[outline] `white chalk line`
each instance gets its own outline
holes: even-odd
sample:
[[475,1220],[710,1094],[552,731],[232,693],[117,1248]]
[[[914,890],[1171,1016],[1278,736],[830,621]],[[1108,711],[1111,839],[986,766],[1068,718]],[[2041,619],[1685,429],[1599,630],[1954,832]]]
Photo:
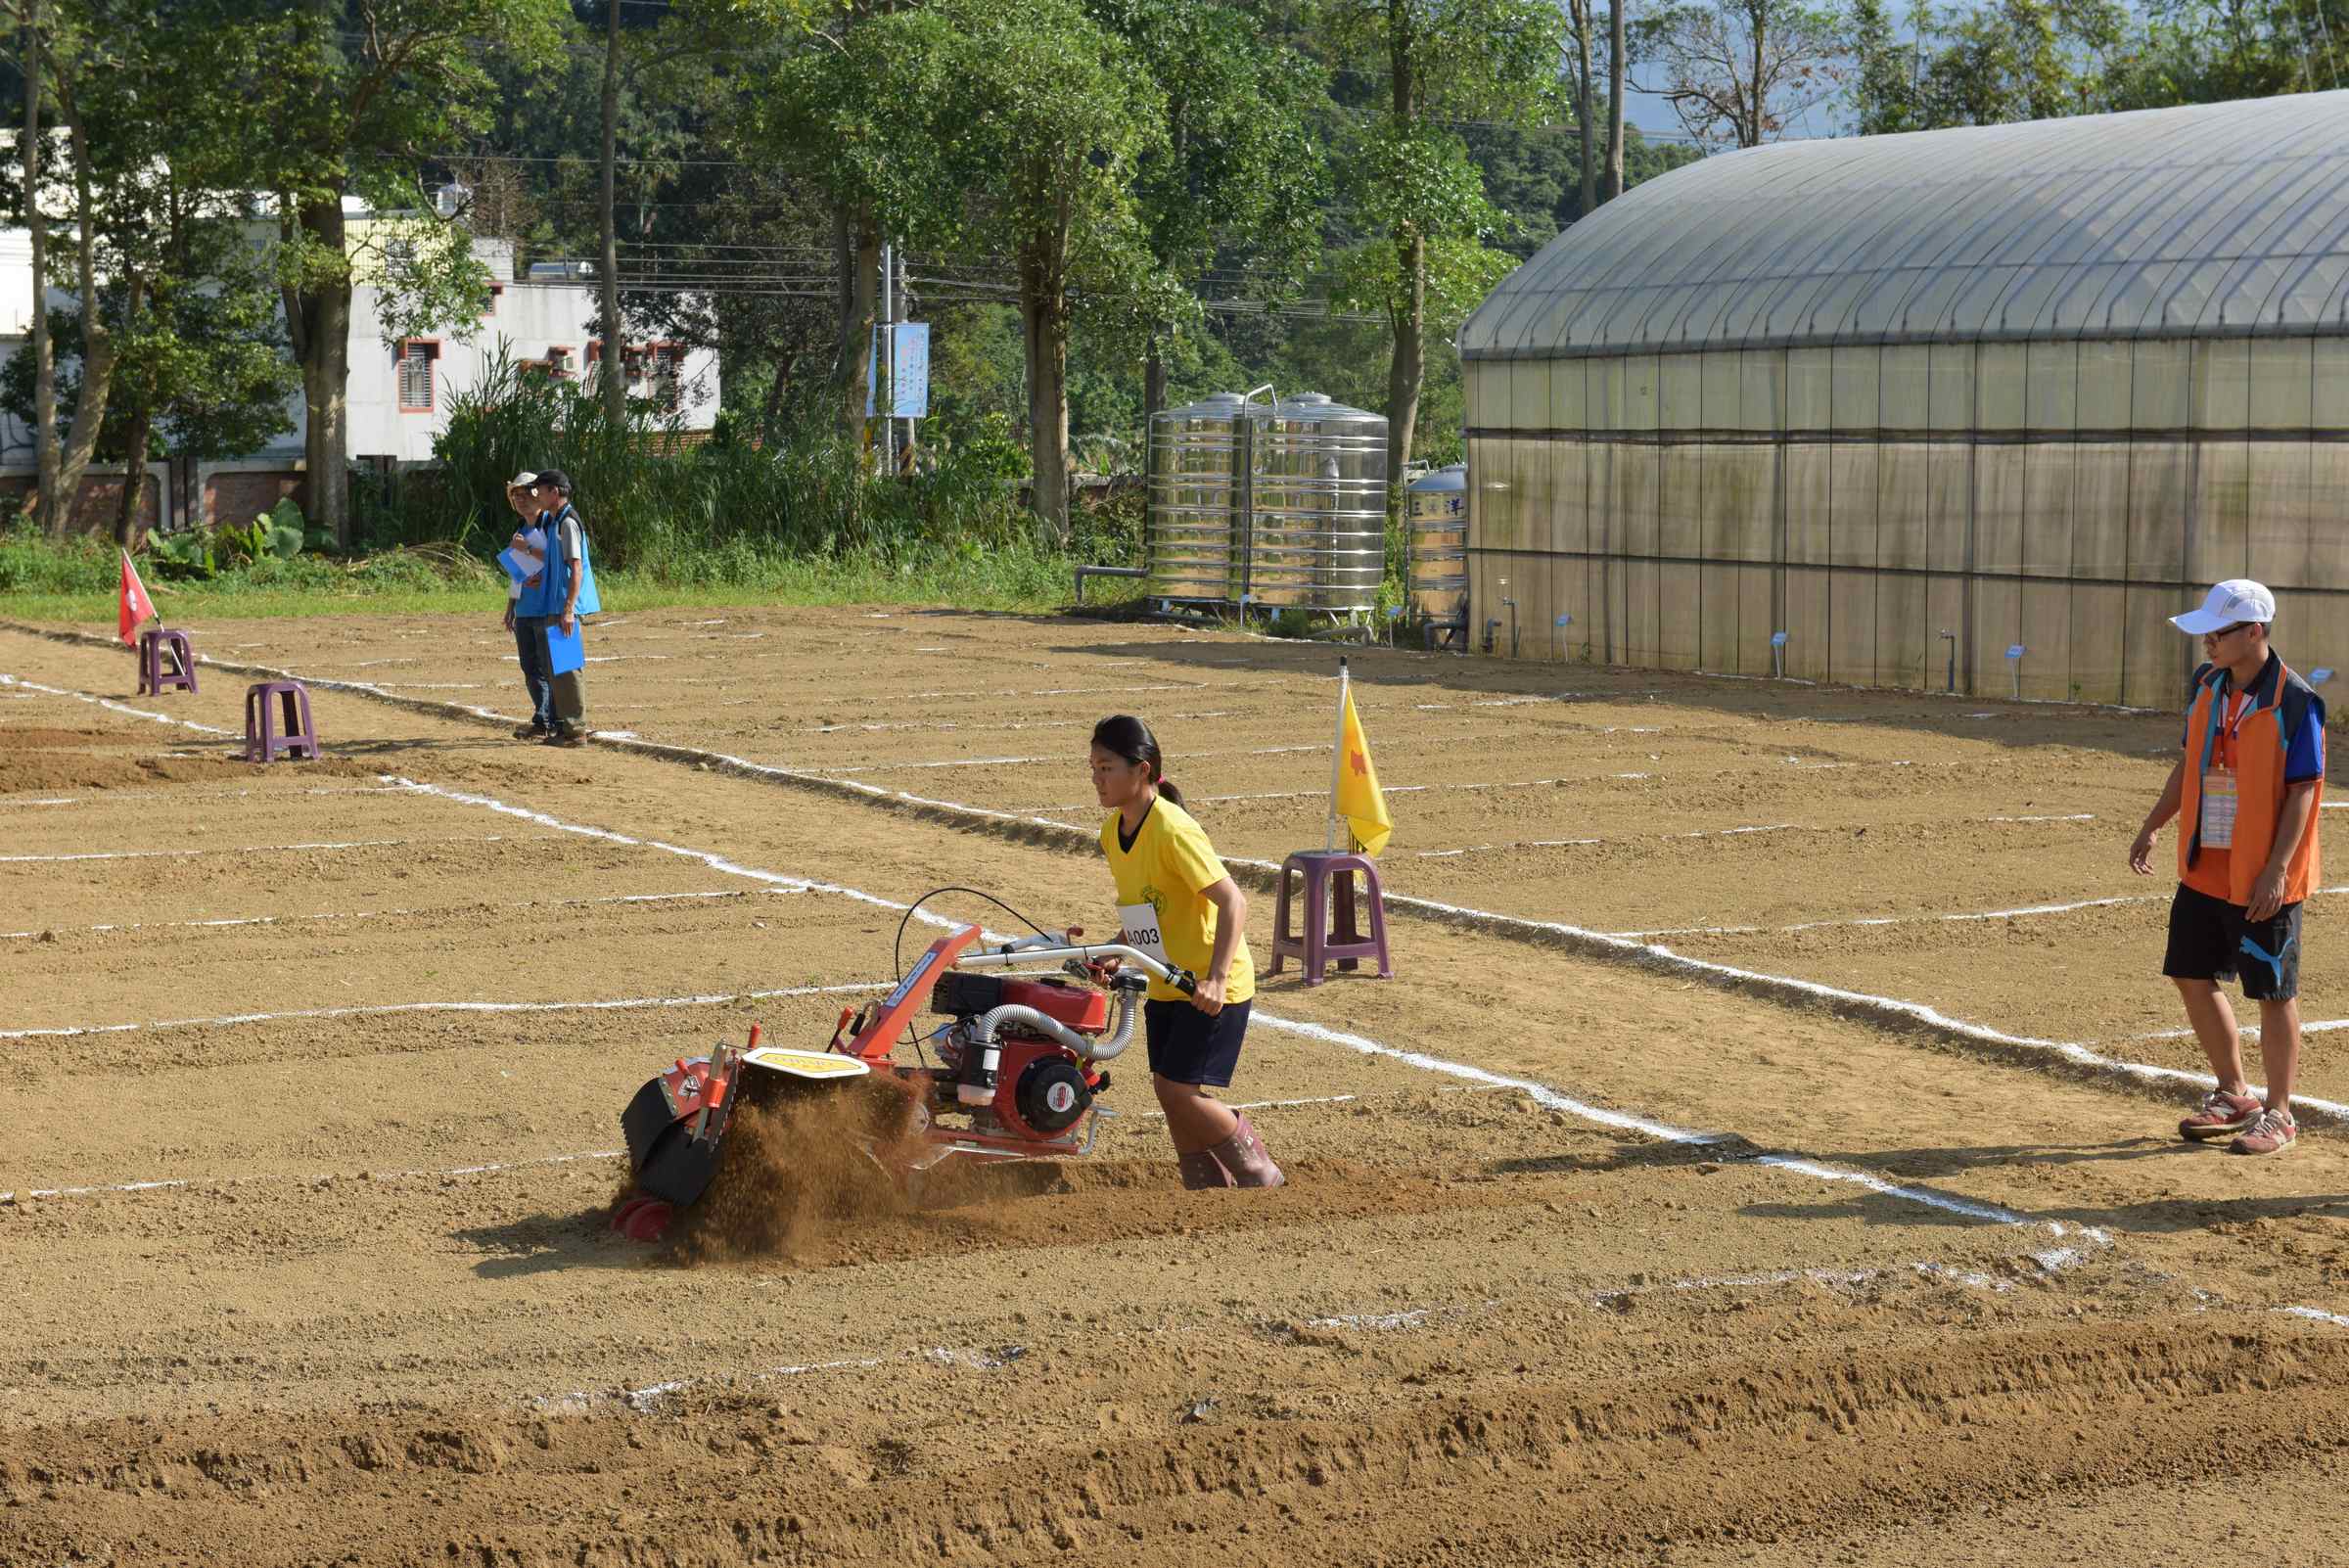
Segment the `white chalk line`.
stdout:
[[[815,735],[848,732],[931,731],[1015,731],[1090,727],[1096,720],[1086,718],[1064,720],[1015,720],[976,723],[946,720],[848,722],[802,727],[786,732],[795,735]],[[1216,710],[1197,712],[1176,712],[1165,715],[1168,720],[1198,720],[1236,716],[1236,711]],[[756,702],[771,703],[771,699],[742,699],[729,705],[746,705]]]
[[[1898,916],[1851,918],[1800,922],[1772,926],[1750,925],[1696,926],[1611,931],[1607,935],[1628,940],[1668,936],[1787,934],[1814,930],[1884,927],[1915,923],[1956,922],[1979,922],[2043,917],[2097,908],[2169,902],[2174,895],[2166,893],[2157,895],[2122,896],[1979,911],[1939,912]],[[2313,890],[2309,898],[2349,894],[2349,885]]]
[[0,809],[33,807],[57,807],[72,805],[102,805],[140,800],[167,799],[175,801],[208,798],[248,798],[260,794],[275,799],[288,799],[299,796],[332,796],[353,794],[391,793],[390,787],[378,785],[356,785],[348,786],[305,786],[277,789],[246,787],[228,788],[210,787],[148,790],[106,790],[102,794],[32,799],[0,800]]
[[615,896],[580,899],[518,900],[486,905],[460,905],[430,909],[391,908],[378,910],[335,911],[302,915],[264,916],[144,922],[101,923],[75,927],[0,932],[0,941],[40,939],[51,936],[124,933],[160,929],[214,929],[423,916],[446,917],[479,909],[573,908],[615,903],[653,903],[700,899],[719,899],[789,896],[798,890],[776,888]]
[[774,998],[891,990],[894,981],[839,986],[819,986],[691,995],[637,997],[581,1001],[532,1002],[465,1000],[384,1003],[81,1026],[65,1026],[0,1031],[0,1040],[64,1038],[207,1027],[219,1027],[291,1020],[319,1020],[418,1013],[520,1014],[702,1007]]
[[61,853],[0,855],[0,864],[141,859],[339,851],[441,844],[503,842],[504,836],[493,834],[422,839],[389,839],[362,841],[327,841],[207,849],[161,850],[126,852],[84,852]]
[[[1613,838],[1543,839],[1482,844],[1442,850],[1413,852],[1416,857],[1445,858],[1487,853],[1501,853],[1540,848],[1663,842],[1782,833],[1849,835],[1854,829],[1847,825],[1781,822],[1716,829]],[[2096,820],[2093,813],[2064,816],[1994,816],[1951,819],[1950,824],[2023,825],[2043,823],[2065,823]],[[1310,792],[1325,799],[1327,791]]]
[[[2084,1067],[2142,1081],[2201,1087],[2209,1083],[2209,1075],[2115,1059],[2080,1043],[2020,1036],[1951,1016],[1929,1005],[1691,957],[1657,944],[1643,943],[1559,922],[1504,914],[1392,893],[1385,896],[1388,905],[1415,908],[1475,924],[1568,938],[1635,955],[1686,973],[1706,975],[1779,993],[1838,1003],[1884,1017],[1918,1023],[1987,1044],[2050,1054]],[[2349,1106],[2294,1093],[2294,1106],[2311,1108],[2331,1119],[2349,1123]]]
[[[1067,754],[1054,754],[1046,756],[1010,756],[920,761],[807,767],[800,770],[819,777],[845,777],[861,774],[979,766],[1076,765],[1076,760]],[[1235,756],[1265,756],[1328,752],[1333,749],[1330,743],[1267,747],[1215,749],[1185,753],[1185,759]]]
[[[1705,974],[1786,994],[1842,1003],[1892,1018],[1921,1022],[1985,1043],[2050,1053],[2083,1066],[2143,1081],[2200,1085],[2201,1075],[2109,1058],[2077,1043],[2022,1037],[1951,1017],[1930,1006],[1692,958],[1658,945],[1615,937],[1563,922],[1533,919],[1392,893],[1386,899],[1394,906],[1533,935],[1565,937],[1694,973]],[[717,762],[755,776],[821,783],[857,794],[976,819],[1082,833],[1083,829],[1030,813],[997,810],[888,789],[853,779],[829,779],[695,748],[625,739],[616,745],[650,755]],[[484,796],[472,796],[386,776],[382,780],[537,821],[567,831],[627,844],[647,842],[604,830],[563,823]],[[699,860],[718,870],[783,886],[815,887],[806,881],[737,866],[710,853],[658,844],[652,847]],[[2349,1107],[2296,1095],[2294,1101],[2338,1120],[2349,1121]],[[846,889],[824,888],[884,906],[902,909],[902,905]],[[497,719],[500,715],[452,704],[429,704]],[[1241,861],[1267,868],[1271,862]],[[421,705],[420,699],[392,699]]]
[[[285,1173],[223,1176],[174,1177],[16,1191],[0,1190],[0,1204],[160,1191],[197,1191],[254,1184],[289,1183],[309,1185],[344,1179],[382,1181],[488,1175],[626,1158],[626,1149],[578,1151],[519,1160],[438,1168],[416,1168],[351,1173]],[[1348,1103],[1366,1097],[1356,1093],[1240,1102],[1223,1102],[1233,1111],[1267,1111]],[[887,990],[889,982],[871,985],[826,988],[834,991]],[[1165,1119],[1163,1112],[1132,1113],[1128,1119],[1139,1122]],[[1480,1087],[1438,1092],[1485,1092]]]
[[189,728],[200,732],[242,739],[242,732],[209,725],[151,711],[141,710],[91,694],[49,686],[0,671],[0,685],[17,687],[46,695],[67,697],[127,715],[165,724]]
[[[2137,1063],[2124,1063],[2089,1050],[2086,1046],[2012,1035],[1953,1018],[1926,1005],[1844,990],[1789,977],[1779,977],[1693,958],[1653,944],[1637,944],[1563,923],[1506,915],[1394,894],[1389,900],[1406,908],[1423,908],[1441,915],[1545,934],[1554,934],[1627,950],[1684,970],[1714,975],[1775,991],[1787,991],[1815,998],[1835,1000],[1912,1019],[1998,1045],[2018,1046],[2054,1053],[2083,1064],[2146,1080],[2199,1084],[2201,1076]],[[639,843],[695,859],[728,874],[737,874],[780,886],[794,886],[836,893],[880,906],[903,910],[907,905],[834,884],[822,884],[741,866],[710,853],[640,840],[607,830],[567,823],[484,796],[471,796],[386,775],[384,781],[541,822],[562,830],[627,844]],[[1829,1180],[1849,1180],[1886,1193],[1938,1207],[1961,1200],[1943,1200],[1937,1195],[1903,1189],[1863,1173],[1837,1171],[1785,1156],[1761,1156],[1763,1162]],[[888,791],[853,780],[828,781],[884,799],[892,799],[992,820],[1018,821],[1023,818],[954,802],[925,800],[902,791]],[[1555,1109],[1582,1116],[1587,1111],[1603,1124],[1640,1129],[1640,1119],[1601,1112],[1561,1095]],[[1454,1071],[1484,1082],[1516,1083],[1458,1063],[1436,1066],[1440,1058],[1426,1057],[1430,1071]],[[1371,1054],[1392,1054],[1403,1060],[1425,1054],[1397,1052],[1357,1037],[1341,1037],[1325,1031],[1334,1039],[1368,1047]],[[787,777],[789,771],[708,753],[701,754],[713,761],[723,761],[754,772]],[[2295,1102],[2349,1122],[2349,1108],[2322,1100],[2295,1098]],[[630,749],[693,756],[696,749],[683,747],[658,747],[634,741]],[[2022,1217],[1985,1211],[1981,1218],[2000,1218],[2000,1222],[2026,1223]],[[917,918],[945,927],[954,922],[917,910]],[[1273,1028],[1292,1027],[1268,1014],[1254,1014]],[[1067,825],[1030,817],[1025,819],[1065,830]],[[1684,1132],[1681,1140],[1689,1142],[1707,1134]],[[1309,1033],[1320,1026],[1295,1026],[1296,1032]],[[1605,1118],[1622,1118],[1607,1124]]]
[[[1259,1011],[1252,1013],[1252,1023],[1473,1083],[1520,1089],[1547,1108],[1589,1122],[1674,1143],[1708,1144],[1725,1141],[1725,1134],[1701,1132],[1591,1105],[1533,1081],[1499,1074],[1421,1052],[1401,1050],[1361,1037]],[[1822,1180],[1852,1183],[1878,1194],[1965,1217],[2017,1225],[2044,1224],[2053,1235],[2086,1234],[2101,1246],[2103,1233],[2055,1222],[2035,1222],[2011,1211],[1890,1182],[1866,1173],[1830,1167],[1801,1156],[1764,1153],[1753,1161]],[[712,853],[655,844],[659,848],[741,876],[835,893],[882,907],[904,911],[911,906],[862,891],[739,865]],[[419,783],[415,788],[454,801],[521,816],[565,830],[630,843],[648,843],[602,829],[568,823],[484,796],[464,794]],[[927,910],[913,910],[913,917],[935,927],[957,929],[962,923]]]
[[[1564,938],[1693,974],[1705,975],[1782,994],[1839,1003],[1885,1018],[1924,1024],[1980,1042],[2051,1054],[2081,1066],[2142,1081],[2201,1086],[2207,1076],[2103,1056],[2083,1044],[2015,1035],[1947,1015],[1928,1005],[1699,959],[1663,946],[1555,921],[1507,914],[1390,892],[1384,896],[1390,907],[1425,912],[1443,919],[1538,936]],[[885,789],[855,780],[825,781],[884,801],[894,801],[974,819],[1083,833],[1087,831],[1033,814],[1009,812]],[[789,778],[790,772],[690,748],[663,747],[668,755],[720,761],[753,773]],[[2294,1094],[2294,1103],[2349,1123],[2349,1106]],[[1275,862],[1227,855],[1224,862],[1276,871]]]
[[[1381,794],[1391,796],[1423,793],[1469,793],[1576,788],[1613,780],[1644,781],[1660,776],[1645,770],[1514,780],[1381,786]],[[1303,799],[1327,800],[1327,788],[1185,796],[1199,805]],[[1676,781],[1689,784],[1752,776],[1735,769],[1715,769],[1702,774],[1674,774]],[[1066,811],[1089,807],[1091,802],[1010,807],[1017,811]],[[1909,761],[1881,764],[1892,767],[1917,766]],[[1932,766],[1955,766],[1958,763],[1936,763]]]

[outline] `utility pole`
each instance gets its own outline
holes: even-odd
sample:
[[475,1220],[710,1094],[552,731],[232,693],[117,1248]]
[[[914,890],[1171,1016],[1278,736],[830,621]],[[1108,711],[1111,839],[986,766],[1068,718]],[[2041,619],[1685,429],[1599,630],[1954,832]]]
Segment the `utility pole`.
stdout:
[[620,0],[607,0],[607,46],[602,86],[601,165],[601,251],[599,266],[604,332],[599,388],[606,416],[614,430],[624,428],[626,417],[626,380],[624,368],[624,339],[619,301],[616,211],[616,148],[620,38]]
[[47,534],[62,534],[66,529],[66,510],[61,501],[60,451],[58,441],[54,354],[46,307],[46,226],[39,203],[40,104],[42,96],[42,39],[38,0],[28,0],[25,9],[25,127],[23,153],[25,215],[30,247],[32,318],[30,328],[35,376],[36,523]]
[[1626,0],[1609,0],[1609,139],[1607,155],[1605,200],[1611,201],[1621,196],[1625,188],[1625,159]]
[[874,393],[875,409],[880,421],[878,437],[879,472],[885,476],[895,475],[896,405],[894,376],[894,340],[896,278],[896,261],[894,246],[885,242],[881,248],[880,274],[879,328],[875,335],[876,377]]

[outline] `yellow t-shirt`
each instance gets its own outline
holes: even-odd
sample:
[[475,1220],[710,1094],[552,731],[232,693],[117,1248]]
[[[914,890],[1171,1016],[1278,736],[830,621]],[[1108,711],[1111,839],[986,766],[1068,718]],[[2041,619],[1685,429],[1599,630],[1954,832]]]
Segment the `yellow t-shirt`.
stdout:
[[[1163,945],[1170,961],[1204,979],[1211,966],[1219,911],[1202,893],[1228,875],[1201,826],[1177,805],[1161,797],[1153,803],[1128,851],[1120,848],[1120,812],[1110,811],[1101,831],[1100,843],[1112,870],[1120,906],[1147,903],[1157,912]],[[1226,979],[1225,1001],[1235,1003],[1252,998],[1254,988],[1253,966],[1243,934]],[[1182,993],[1153,977],[1147,994],[1154,1000],[1183,1000]]]

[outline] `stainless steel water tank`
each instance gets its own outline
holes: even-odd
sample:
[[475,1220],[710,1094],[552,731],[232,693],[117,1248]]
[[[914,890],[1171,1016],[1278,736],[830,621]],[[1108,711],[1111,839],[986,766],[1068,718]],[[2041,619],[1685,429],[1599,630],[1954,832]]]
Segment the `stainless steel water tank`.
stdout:
[[1147,594],[1159,598],[1237,602],[1244,591],[1247,422],[1240,393],[1220,393],[1155,414],[1149,427],[1152,462],[1146,525]]
[[1410,588],[1413,611],[1419,620],[1440,621],[1465,617],[1468,590],[1467,564],[1466,464],[1454,464],[1425,474],[1406,484],[1410,555]]
[[1348,612],[1371,610],[1384,573],[1388,422],[1385,417],[1338,403],[1323,394],[1307,393],[1250,410],[1255,450],[1247,523],[1246,587],[1257,606]]

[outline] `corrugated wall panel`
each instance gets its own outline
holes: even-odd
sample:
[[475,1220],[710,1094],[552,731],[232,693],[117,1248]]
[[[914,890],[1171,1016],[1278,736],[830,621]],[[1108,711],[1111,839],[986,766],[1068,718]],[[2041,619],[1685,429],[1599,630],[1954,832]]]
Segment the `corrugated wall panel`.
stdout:
[[1984,696],[2013,696],[2013,667],[2005,656],[2010,645],[2021,641],[2021,586],[2018,580],[1985,577],[1975,582],[1973,599],[1974,691]]
[[1874,684],[1877,678],[1875,665],[1877,633],[1877,574],[1872,570],[1835,570],[1828,577],[1828,677],[1836,681],[1864,685]]
[[1826,566],[1831,558],[1831,485],[1832,460],[1830,447],[1813,444],[1789,444],[1781,449],[1785,483],[1785,561],[1792,563]]
[[1773,667],[1769,639],[1778,620],[1774,610],[1778,576],[1773,568],[1746,565],[1738,569],[1739,625],[1734,662],[1720,666],[1726,671],[1759,675],[1769,673]]
[[2333,515],[2329,530],[2321,522],[2318,495],[2311,489],[2315,467],[2312,444],[2304,441],[2253,441],[2246,445],[2249,509],[2246,574],[2265,583],[2306,587],[2318,585],[2340,556],[2340,507],[2349,497],[2334,493],[2324,507]]
[[2125,631],[2123,704],[2173,711],[2184,707],[2188,677],[2198,659],[2198,645],[2170,623],[2168,618],[2180,611],[2180,595],[2172,589],[2130,587],[2125,592]]
[[1918,687],[1928,684],[1927,665],[1935,646],[1928,615],[1928,579],[1920,576],[1885,574],[1876,578],[1875,682],[1881,685]]
[[1788,567],[1784,573],[1785,629],[1790,636],[1785,651],[1785,672],[1791,676],[1815,680],[1828,680],[1831,629],[1829,572],[1822,567]]
[[2072,595],[2075,586],[2067,582],[2025,581],[2022,585],[2016,639],[2028,649],[2021,665],[2023,697],[2044,700],[2071,700],[2075,694],[2071,657]]
[[1981,445],[1974,450],[1975,479],[1974,570],[2007,576],[2021,571],[2025,507],[2024,477],[2029,454],[2018,445]]

